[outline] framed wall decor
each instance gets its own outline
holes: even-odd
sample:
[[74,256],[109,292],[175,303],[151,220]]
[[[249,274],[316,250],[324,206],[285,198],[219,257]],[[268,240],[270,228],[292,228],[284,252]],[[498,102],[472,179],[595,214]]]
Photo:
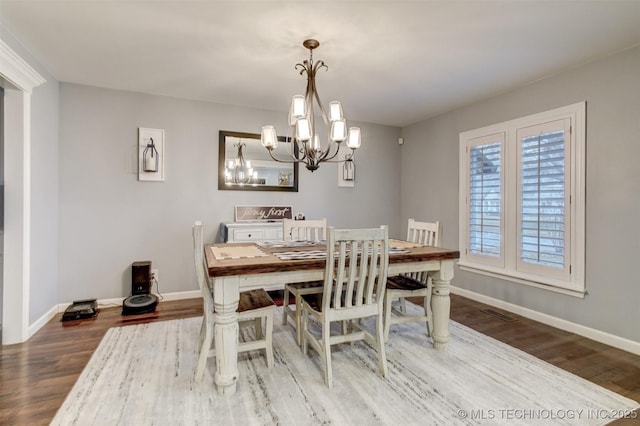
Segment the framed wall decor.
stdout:
[[[260,134],[246,133],[220,130],[219,135],[218,174],[218,190],[255,191],[277,191],[298,192],[298,163],[288,162],[277,162],[270,158],[268,151],[261,144]],[[288,155],[290,149],[294,149],[285,137],[278,137],[279,143],[273,154],[280,157]]]

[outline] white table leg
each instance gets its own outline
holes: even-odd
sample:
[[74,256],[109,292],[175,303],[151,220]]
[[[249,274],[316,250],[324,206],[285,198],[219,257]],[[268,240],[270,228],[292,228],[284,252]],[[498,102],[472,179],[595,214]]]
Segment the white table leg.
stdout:
[[219,393],[223,395],[233,395],[236,391],[236,385],[238,377],[238,366],[237,362],[239,331],[237,312],[239,297],[238,277],[218,277],[213,280],[214,298],[214,321],[216,360],[215,382]]
[[436,350],[446,350],[450,338],[449,329],[450,303],[450,283],[453,277],[454,264],[454,260],[445,260],[441,262],[441,267],[439,271],[430,272],[432,279],[433,286],[431,302],[433,318],[433,328],[432,337],[434,341],[434,346]]

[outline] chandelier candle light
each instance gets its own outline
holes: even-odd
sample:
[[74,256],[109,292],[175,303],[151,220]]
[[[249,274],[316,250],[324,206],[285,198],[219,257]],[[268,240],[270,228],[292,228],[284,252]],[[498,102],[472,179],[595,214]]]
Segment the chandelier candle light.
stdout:
[[[341,103],[337,101],[330,101],[328,115],[321,101],[316,88],[315,77],[317,71],[322,68],[329,69],[323,61],[313,62],[313,50],[318,47],[320,43],[313,39],[303,41],[303,46],[309,50],[310,54],[309,60],[296,64],[295,69],[300,71],[300,75],[307,73],[307,85],[305,95],[297,95],[293,96],[289,113],[289,124],[293,133],[290,154],[291,160],[284,160],[274,157],[272,151],[277,147],[278,139],[274,126],[262,126],[261,137],[262,145],[267,149],[272,159],[279,162],[300,162],[305,164],[306,168],[312,172],[319,168],[320,162],[330,162],[338,154],[341,142],[346,142],[347,147],[352,150],[344,160],[335,160],[331,162],[340,162],[352,160],[355,150],[361,145],[361,133],[359,127],[352,127],[347,130],[347,124],[343,114]],[[318,105],[328,131],[328,141],[326,145],[321,144],[315,125],[314,102]]]

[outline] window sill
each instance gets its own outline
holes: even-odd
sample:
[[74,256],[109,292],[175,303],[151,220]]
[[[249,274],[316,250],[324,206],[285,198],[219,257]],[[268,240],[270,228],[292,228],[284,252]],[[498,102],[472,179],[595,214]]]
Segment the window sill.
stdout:
[[[587,292],[583,289],[574,289],[566,287],[568,283],[556,283],[551,280],[547,281],[539,280],[535,280],[530,277],[524,276],[518,276],[514,274],[507,274],[501,270],[496,270],[478,264],[464,263],[461,261],[457,264],[461,270],[475,273],[521,284],[554,292],[580,298],[584,298]],[[543,277],[535,277],[539,279]]]

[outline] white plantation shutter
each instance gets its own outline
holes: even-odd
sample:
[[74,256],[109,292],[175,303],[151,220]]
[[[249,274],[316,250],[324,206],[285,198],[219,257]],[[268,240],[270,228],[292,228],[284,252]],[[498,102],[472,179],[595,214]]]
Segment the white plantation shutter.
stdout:
[[582,102],[548,111],[460,133],[460,194],[459,240],[461,251],[459,265],[460,269],[581,297],[585,295],[585,132],[586,104]]
[[488,264],[503,265],[503,240],[502,236],[503,228],[503,171],[502,167],[505,135],[501,133],[475,139],[470,142],[468,149],[468,169],[469,183],[467,197],[468,219],[467,227],[468,247],[468,255],[473,256],[483,256],[476,260]]
[[472,254],[483,254],[491,256],[500,256],[500,247],[501,237],[500,233],[501,213],[501,182],[500,177],[501,147],[500,143],[495,143],[471,148],[471,163],[470,172],[471,178],[469,198],[469,249]]
[[562,278],[568,271],[569,233],[568,196],[570,192],[569,183],[568,145],[566,141],[569,136],[570,128],[570,120],[560,120],[518,130],[518,150],[519,156],[518,171],[518,270],[537,273],[542,269],[550,269],[545,273]]

